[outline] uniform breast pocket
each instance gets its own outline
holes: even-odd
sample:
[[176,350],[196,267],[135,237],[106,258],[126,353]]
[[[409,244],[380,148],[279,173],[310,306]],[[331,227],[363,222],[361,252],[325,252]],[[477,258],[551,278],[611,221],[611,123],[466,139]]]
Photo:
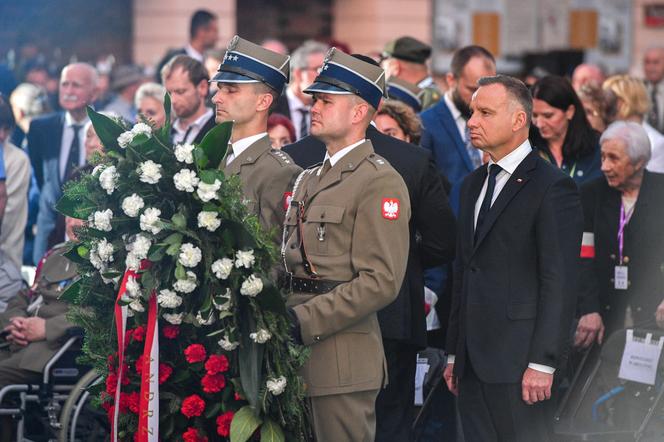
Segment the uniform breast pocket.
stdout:
[[333,256],[348,253],[350,240],[350,232],[345,231],[343,223],[345,211],[345,207],[325,205],[311,206],[307,213],[305,232],[305,245],[307,252],[313,255],[322,255]]

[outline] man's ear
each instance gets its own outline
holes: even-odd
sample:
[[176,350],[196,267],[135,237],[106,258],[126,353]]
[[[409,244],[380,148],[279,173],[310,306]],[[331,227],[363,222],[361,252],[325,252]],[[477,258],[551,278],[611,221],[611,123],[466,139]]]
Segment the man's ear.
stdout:
[[449,89],[453,89],[455,86],[456,88],[457,80],[454,75],[450,72],[448,72],[445,76],[446,81],[448,88]]
[[368,103],[367,103],[362,100],[353,107],[352,116],[352,123],[355,124],[359,123],[365,120],[369,111],[369,107]]
[[269,110],[274,100],[274,96],[270,93],[262,93],[259,95],[259,99],[258,101],[256,110],[261,112]]
[[525,127],[527,123],[527,116],[525,110],[520,109],[513,113],[512,124],[512,128],[513,132],[517,132]]
[[209,92],[209,84],[207,80],[204,79],[200,81],[196,87],[200,96],[204,98],[206,98]]

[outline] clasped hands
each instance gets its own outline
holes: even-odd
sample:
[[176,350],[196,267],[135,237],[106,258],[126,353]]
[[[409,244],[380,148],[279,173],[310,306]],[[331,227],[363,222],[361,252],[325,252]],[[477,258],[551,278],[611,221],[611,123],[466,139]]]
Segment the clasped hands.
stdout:
[[45,321],[43,318],[35,317],[14,317],[10,319],[10,324],[5,327],[3,331],[8,333],[5,338],[7,341],[19,346],[27,346],[29,343],[46,339]]

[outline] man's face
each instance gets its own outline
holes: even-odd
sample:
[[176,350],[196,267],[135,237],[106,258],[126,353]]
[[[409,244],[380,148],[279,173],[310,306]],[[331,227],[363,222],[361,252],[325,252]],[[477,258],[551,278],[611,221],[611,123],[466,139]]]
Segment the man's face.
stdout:
[[61,107],[67,111],[75,111],[83,109],[94,101],[96,97],[96,89],[90,71],[83,66],[74,65],[66,67],[62,72],[59,87],[59,102]]
[[233,121],[239,125],[249,122],[257,115],[257,107],[259,102],[260,96],[257,92],[254,84],[248,83],[217,83],[218,89],[212,99],[216,110],[216,122]]
[[[307,67],[299,69],[294,69],[293,74],[293,80],[297,86],[300,92],[304,90],[312,84],[317,76],[320,69],[322,68],[325,56],[325,53],[316,53],[308,55],[307,59]],[[310,101],[309,95],[303,93],[305,100]]]
[[355,102],[352,95],[327,94],[323,93],[315,93],[313,96],[313,105],[311,109],[311,120],[310,133],[314,136],[321,138],[323,140],[340,138],[346,133],[352,124],[352,113]]
[[472,98],[470,106],[473,115],[467,122],[471,142],[474,147],[491,152],[495,148],[508,142],[512,138],[513,116],[513,111],[510,107],[509,97],[503,85],[497,84],[492,84],[479,88]]
[[206,50],[214,48],[218,39],[218,25],[217,20],[212,20],[210,23],[199,31],[203,45],[204,49]]
[[604,76],[600,70],[596,66],[588,65],[581,65],[574,70],[572,78],[572,85],[575,90],[579,91],[583,85],[588,84],[592,85],[596,87],[601,87],[604,80]]
[[449,74],[448,78],[452,92],[452,100],[464,117],[469,117],[470,111],[469,107],[473,93],[477,90],[478,86],[477,84],[480,78],[487,76],[492,76],[496,75],[495,65],[488,60],[482,57],[472,57],[463,69],[459,79]]
[[196,114],[205,99],[207,86],[201,83],[197,86],[192,83],[189,77],[189,73],[181,68],[176,68],[165,80],[164,85],[170,95],[174,113],[177,118],[186,119]]
[[620,190],[624,190],[634,177],[642,168],[642,164],[633,165],[627,153],[625,142],[618,139],[611,139],[604,141],[601,145],[601,169],[605,176],[610,187]]
[[646,78],[649,82],[656,83],[664,78],[664,49],[649,49],[644,56],[644,73]]

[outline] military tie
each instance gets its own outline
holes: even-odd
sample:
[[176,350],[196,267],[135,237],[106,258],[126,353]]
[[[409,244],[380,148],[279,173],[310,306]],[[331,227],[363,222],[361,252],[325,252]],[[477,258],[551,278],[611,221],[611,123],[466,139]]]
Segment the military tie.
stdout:
[[323,179],[321,178],[332,168],[331,163],[329,158],[326,158],[321,168],[319,175],[319,179]]
[[657,101],[658,84],[653,84],[651,92],[651,109],[648,117],[648,121],[651,126],[657,130],[660,130],[659,118],[658,99]]
[[70,148],[65,168],[64,175],[62,178],[64,183],[70,176],[72,172],[75,168],[79,166],[80,151],[79,132],[82,126],[80,125],[72,125],[71,128],[74,134]]
[[305,108],[302,108],[297,111],[299,111],[301,115],[300,128],[300,139],[303,138],[308,135],[308,126],[309,110]]
[[475,242],[477,242],[479,233],[482,227],[482,225],[491,207],[496,181],[496,176],[502,169],[498,164],[491,164],[489,170],[486,192],[478,213],[474,237]]
[[465,132],[465,143],[467,152],[469,156],[474,169],[476,169],[482,165],[482,156],[479,150],[472,145],[470,139],[470,133],[468,128],[466,125]]

